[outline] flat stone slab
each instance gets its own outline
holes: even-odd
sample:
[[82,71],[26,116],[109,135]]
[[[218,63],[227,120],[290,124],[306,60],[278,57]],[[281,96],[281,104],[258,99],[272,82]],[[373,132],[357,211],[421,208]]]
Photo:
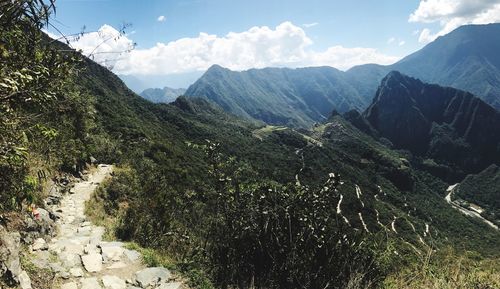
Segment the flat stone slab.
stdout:
[[117,276],[106,275],[102,277],[102,281],[105,289],[126,289],[127,286],[125,281]]
[[88,272],[98,272],[102,270],[102,258],[101,254],[96,253],[92,253],[90,254],[81,256],[82,262],[85,268]]
[[142,287],[153,286],[163,283],[167,282],[172,276],[169,270],[165,268],[161,267],[150,267],[152,268],[147,268],[139,271],[134,274],[135,279],[137,284]]
[[94,277],[90,278],[85,278],[81,279],[81,289],[102,289],[102,287],[99,283],[98,279]]

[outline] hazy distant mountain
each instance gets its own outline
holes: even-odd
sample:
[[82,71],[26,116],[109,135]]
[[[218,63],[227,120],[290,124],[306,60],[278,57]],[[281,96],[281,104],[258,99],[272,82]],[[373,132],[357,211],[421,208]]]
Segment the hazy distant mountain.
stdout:
[[185,93],[186,89],[182,88],[177,89],[166,87],[162,88],[164,89],[156,88],[151,88],[147,89],[140,93],[141,96],[146,99],[152,102],[157,103],[170,103],[176,100],[177,98]]
[[345,73],[334,68],[328,67],[318,67],[294,69],[282,68],[276,68],[254,69],[241,72],[237,72],[218,66],[214,65],[197,81],[185,91],[187,96],[204,97],[213,101],[218,104],[227,111],[240,116],[262,120],[268,123],[295,126],[308,126],[316,122],[325,120],[329,116],[332,109],[342,112],[352,109],[362,109],[368,105],[371,98],[360,94],[356,86],[351,84]]
[[129,88],[138,94],[145,90],[149,88],[156,87],[187,87],[195,82],[204,72],[198,71],[190,72],[176,74],[160,75],[117,75],[127,86]]
[[381,136],[390,140],[396,148],[407,149],[417,155],[434,160],[467,173],[480,171],[492,163],[500,163],[500,113],[480,99],[467,92],[456,89],[427,84],[397,72],[391,72],[383,80],[372,103],[364,113],[364,117]]

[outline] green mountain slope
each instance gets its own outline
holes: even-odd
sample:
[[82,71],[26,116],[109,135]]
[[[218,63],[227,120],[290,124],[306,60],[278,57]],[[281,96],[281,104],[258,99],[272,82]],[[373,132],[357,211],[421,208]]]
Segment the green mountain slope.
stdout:
[[[357,129],[339,115],[332,116],[326,123],[316,125],[312,131],[267,126],[232,115],[205,99],[181,97],[171,104],[155,104],[130,91],[116,75],[63,44],[48,39],[39,31],[40,23],[21,13],[39,2],[9,2],[14,20],[5,21],[3,14],[0,23],[5,29],[0,31],[5,67],[0,72],[0,96],[10,102],[0,105],[1,157],[1,226],[13,210],[19,214],[32,204],[44,205],[44,187],[63,173],[78,174],[93,157],[100,162],[114,163],[117,168],[113,178],[105,182],[92,199],[90,210],[101,210],[103,224],[122,240],[135,242],[150,249],[143,260],[155,267],[163,254],[168,255],[168,267],[185,274],[192,288],[336,288],[377,286],[387,274],[446,245],[488,256],[498,256],[500,233],[474,218],[467,217],[450,207],[443,198],[446,183],[414,166],[416,161],[409,152],[393,150]],[[27,26],[8,26],[16,21],[28,21]],[[9,101],[13,91],[17,93],[16,101]],[[42,16],[51,7],[41,6]],[[26,72],[27,65],[34,70]]]
[[[124,216],[117,233],[121,238],[138,242],[144,246],[162,248],[174,256],[194,254],[197,242],[204,242],[214,216],[209,193],[216,187],[207,176],[210,162],[193,144],[204,144],[206,139],[221,144],[221,154],[235,158],[226,173],[229,178],[242,182],[241,193],[261,194],[251,189],[270,182],[274,185],[292,183],[298,180],[310,190],[320,189],[329,173],[339,173],[344,183],[326,209],[314,209],[328,215],[354,234],[364,232],[366,239],[375,238],[379,234],[388,234],[395,243],[397,253],[409,256],[423,252],[432,244],[439,246],[451,244],[491,254],[498,245],[499,233],[478,220],[461,215],[444,201],[444,192],[448,184],[412,166],[413,159],[403,152],[393,151],[357,129],[339,116],[335,116],[327,123],[318,126],[311,132],[288,129],[263,129],[261,125],[229,115],[220,108],[202,99],[182,97],[172,104],[153,104],[130,92],[119,79],[107,70],[89,61],[81,88],[95,96],[98,128],[94,133],[106,137],[116,151],[97,150],[92,154],[102,161],[113,161],[130,168],[128,177],[118,178],[115,185],[129,189],[118,191],[111,190],[102,197],[111,214]],[[261,259],[251,259],[239,254],[228,264],[218,260],[203,259],[213,271],[215,283],[243,278],[247,266],[258,266]],[[236,236],[242,243],[226,243],[219,240],[218,246],[242,246],[248,242],[264,242],[265,234],[262,239],[246,236],[242,228],[232,231],[232,225],[227,224],[222,227],[226,236]],[[252,219],[254,210],[263,210],[258,216],[265,214],[268,207],[253,207],[252,202],[231,213],[232,218]],[[224,264],[239,273],[234,278],[215,269]],[[279,187],[269,192],[266,186],[265,192],[260,198],[281,198]],[[276,277],[266,275],[274,270],[264,270],[265,281]],[[186,234],[193,243],[189,245],[181,241]],[[127,202],[128,209],[123,212],[118,203]],[[229,195],[223,203],[229,207],[233,204]],[[391,260],[399,260],[398,255],[392,255]]]
[[327,67],[306,68],[298,69],[277,68],[255,69],[242,72],[234,72],[216,65],[210,68],[205,74],[186,91],[187,96],[205,97],[218,104],[227,111],[236,115],[261,120],[271,124],[298,126],[304,127],[309,126],[315,122],[325,120],[333,108],[342,112],[352,109],[360,109],[368,105],[368,99],[358,93],[356,86],[352,85],[344,76],[343,72]]
[[492,165],[475,175],[468,175],[458,186],[455,195],[460,198],[475,205],[478,205],[485,211],[481,214],[486,218],[500,226],[500,168],[496,165]]

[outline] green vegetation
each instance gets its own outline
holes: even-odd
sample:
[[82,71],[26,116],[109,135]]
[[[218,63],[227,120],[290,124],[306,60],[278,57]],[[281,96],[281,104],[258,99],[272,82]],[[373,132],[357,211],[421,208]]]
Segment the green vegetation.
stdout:
[[[116,236],[139,247],[147,264],[168,266],[184,274],[194,288],[342,288],[375,287],[381,284],[416,284],[403,282],[406,276],[394,273],[397,267],[413,268],[425,261],[418,258],[430,249],[437,250],[447,245],[454,245],[458,257],[473,249],[481,257],[498,255],[499,233],[479,221],[462,215],[444,202],[442,195],[448,185],[444,181],[414,166],[416,159],[407,151],[393,150],[357,129],[338,115],[311,131],[267,127],[230,115],[203,99],[181,97],[171,104],[153,104],[134,94],[110,71],[70,50],[66,45],[48,39],[39,31],[51,6],[41,1],[1,3],[21,13],[26,6],[15,6],[21,4],[34,5],[37,17],[29,13],[9,20],[2,14],[1,47],[3,65],[0,74],[0,97],[7,99],[1,106],[0,125],[0,185],[1,211],[15,209],[43,198],[43,182],[61,171],[77,174],[91,155],[99,161],[118,165],[115,174],[92,198],[87,213],[107,226],[109,236]],[[28,31],[38,37],[13,37]],[[487,273],[490,267],[479,267]]]
[[343,72],[331,67],[317,67],[293,69],[285,68],[276,68],[254,69],[242,72],[238,72],[214,65],[198,80],[188,88],[185,95],[192,97],[203,97],[218,104],[226,111],[245,118],[258,120],[275,125],[284,125],[292,127],[309,127],[316,122],[322,121],[330,114],[332,109],[342,112],[352,109],[362,109],[369,105],[372,94],[361,94],[358,90],[358,83],[350,80]]
[[145,90],[140,93],[141,96],[150,101],[156,103],[170,103],[174,101],[180,96],[184,94],[186,90],[181,88],[179,89],[175,89],[167,87],[162,88],[164,89],[156,88],[150,88]]
[[39,194],[44,182],[53,170],[58,169],[75,170],[86,158],[84,140],[87,130],[87,114],[91,106],[87,96],[74,88],[72,78],[78,64],[77,54],[71,52],[63,53],[55,46],[50,43],[47,38],[40,30],[47,22],[49,15],[54,7],[52,1],[42,1],[5,1],[1,3],[2,13],[0,17],[0,61],[3,65],[0,69],[0,211],[18,208],[25,200],[29,203],[40,201]]
[[486,218],[494,222],[498,225],[500,224],[500,171],[499,167],[495,165],[491,165],[483,171],[475,175],[469,175],[461,182],[456,191],[455,196],[477,205],[478,205],[485,211],[481,214]]
[[458,289],[481,288],[487,289],[500,287],[500,261],[496,259],[481,260],[479,256],[471,252],[462,253],[458,254],[453,248],[446,248],[436,253],[430,251],[422,257],[419,261],[399,270],[387,278],[384,282],[382,288],[406,289],[415,288],[429,288]]

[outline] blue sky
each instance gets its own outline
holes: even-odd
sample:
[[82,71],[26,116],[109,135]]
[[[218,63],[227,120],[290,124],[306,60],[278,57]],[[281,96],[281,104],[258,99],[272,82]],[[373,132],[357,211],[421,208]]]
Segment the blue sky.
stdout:
[[[319,24],[306,30],[313,41],[316,48],[320,49],[337,44],[349,46],[375,47],[393,54],[406,54],[421,47],[413,32],[423,26],[418,23],[408,23],[408,17],[418,6],[419,0],[374,0],[351,1],[319,0],[293,0],[289,1],[263,0],[244,1],[240,0],[185,0],[181,1],[161,0],[57,0],[58,8],[56,18],[62,24],[55,24],[66,33],[78,32],[85,24],[89,30],[98,30],[104,23],[118,28],[124,22],[133,24],[129,31],[136,31],[133,37],[139,48],[152,46],[157,42],[167,42],[185,37],[195,37],[201,32],[220,35],[224,35],[230,32],[240,32],[255,26],[265,26],[274,27],[286,20],[298,25],[317,23]],[[406,41],[406,46],[390,45],[386,42],[392,37]],[[157,18],[162,15],[167,19],[163,22],[158,22]]]
[[[287,66],[291,67],[329,65],[344,70],[356,65],[368,62],[388,64],[419,49],[429,42],[463,24],[497,22],[500,17],[500,1],[493,0],[376,0],[343,1],[335,0],[289,0],[285,1],[269,0],[242,1],[238,0],[58,0],[54,25],[65,34],[78,33],[85,24],[87,32],[101,30],[101,34],[91,34],[74,41],[74,47],[85,51],[107,39],[104,35],[113,35],[123,22],[132,24],[126,35],[116,42],[110,41],[99,47],[103,54],[95,55],[97,60],[107,65],[117,73],[141,76],[155,76],[201,72],[214,62],[236,70],[268,66]],[[138,43],[133,52],[122,53],[118,59],[111,59],[107,52],[124,50],[133,42]],[[54,34],[56,29],[48,29]]]

